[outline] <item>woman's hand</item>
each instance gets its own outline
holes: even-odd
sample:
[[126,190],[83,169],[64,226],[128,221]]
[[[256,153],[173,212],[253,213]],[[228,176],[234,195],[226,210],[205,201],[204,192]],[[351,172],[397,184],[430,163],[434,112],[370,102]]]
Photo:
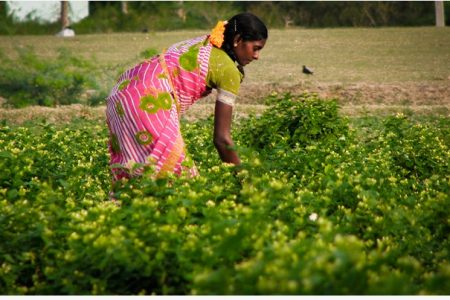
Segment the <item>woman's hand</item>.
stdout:
[[234,143],[231,137],[231,130],[232,114],[233,106],[223,103],[217,100],[215,106],[214,129],[214,144],[223,162],[231,163],[235,165],[240,165],[240,160],[238,155],[234,147]]

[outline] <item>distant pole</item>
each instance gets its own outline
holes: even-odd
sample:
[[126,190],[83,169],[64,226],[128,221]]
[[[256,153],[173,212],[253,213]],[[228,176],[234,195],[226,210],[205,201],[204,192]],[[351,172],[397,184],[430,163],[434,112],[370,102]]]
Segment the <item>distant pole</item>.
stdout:
[[121,10],[124,15],[127,15],[128,13],[128,2],[126,1],[121,1]]
[[180,19],[184,22],[186,22],[186,12],[184,8],[183,0],[177,2],[179,2],[179,8],[177,10],[177,14]]
[[435,10],[436,26],[439,27],[445,27],[445,20],[444,9],[444,5],[443,1],[435,1]]
[[68,1],[61,1],[61,21],[62,29],[64,29],[70,25],[69,22],[68,13],[69,9],[69,5]]

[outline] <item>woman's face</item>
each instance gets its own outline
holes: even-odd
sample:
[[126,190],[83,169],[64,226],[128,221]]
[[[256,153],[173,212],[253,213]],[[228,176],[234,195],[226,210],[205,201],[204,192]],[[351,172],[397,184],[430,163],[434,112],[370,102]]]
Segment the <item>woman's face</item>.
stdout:
[[236,57],[239,64],[244,66],[255,60],[259,59],[260,51],[265,47],[266,40],[248,41],[244,41],[241,39],[237,39],[234,44],[233,51]]

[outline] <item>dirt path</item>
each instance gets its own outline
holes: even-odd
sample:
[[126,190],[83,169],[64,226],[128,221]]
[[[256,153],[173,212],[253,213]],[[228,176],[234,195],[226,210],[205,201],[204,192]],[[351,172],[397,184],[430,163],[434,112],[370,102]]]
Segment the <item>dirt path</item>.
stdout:
[[345,84],[313,83],[305,81],[294,85],[284,85],[280,84],[266,85],[254,85],[243,86],[240,97],[244,103],[260,103],[262,99],[259,95],[267,95],[274,91],[281,93],[284,92],[291,92],[294,94],[305,92],[312,92],[317,93],[323,98],[337,98],[342,105],[354,104],[358,105],[367,104],[406,105],[439,105],[446,106],[450,105],[450,77],[448,80],[425,83],[417,83],[379,84],[363,83]]
[[[264,98],[274,92],[282,94],[288,92],[294,94],[300,94],[305,92],[316,93],[322,98],[329,99],[337,99],[341,107],[341,112],[346,115],[377,114],[385,114],[408,111],[412,113],[423,114],[432,114],[444,116],[450,116],[450,77],[448,81],[442,81],[426,83],[371,84],[367,83],[344,84],[317,84],[309,82],[303,82],[293,85],[283,85],[279,84],[267,85],[243,85],[238,100],[239,105],[236,110],[237,114],[241,115],[250,112],[256,113],[261,112],[264,108]],[[211,112],[207,109],[193,106],[190,113],[192,116]],[[214,104],[214,94],[200,103]]]
[[[407,83],[395,84],[373,84],[359,83],[346,85],[336,84],[315,84],[304,82],[296,85],[284,86],[279,84],[258,86],[254,85],[243,86],[240,93],[238,104],[235,109],[234,117],[238,119],[249,114],[261,114],[266,107],[264,103],[264,97],[274,92],[281,93],[289,92],[296,94],[307,92],[317,93],[320,97],[330,99],[338,99],[342,114],[350,116],[367,115],[384,115],[399,112],[407,112],[415,114],[450,116],[450,79],[449,82],[411,84]],[[21,124],[27,121],[43,119],[51,123],[67,123],[75,119],[104,120],[105,116],[105,106],[89,107],[79,104],[55,108],[41,107],[29,107],[21,109],[12,109],[0,108],[0,120],[6,120],[10,123]],[[205,118],[213,115],[215,94],[213,94],[192,106],[184,118],[190,121],[200,118]]]

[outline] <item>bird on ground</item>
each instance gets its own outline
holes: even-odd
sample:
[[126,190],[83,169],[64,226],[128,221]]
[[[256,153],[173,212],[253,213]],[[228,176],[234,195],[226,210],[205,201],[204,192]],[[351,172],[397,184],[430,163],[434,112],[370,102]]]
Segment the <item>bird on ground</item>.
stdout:
[[304,65],[303,66],[302,72],[305,74],[309,75],[313,75],[313,70],[309,68]]

